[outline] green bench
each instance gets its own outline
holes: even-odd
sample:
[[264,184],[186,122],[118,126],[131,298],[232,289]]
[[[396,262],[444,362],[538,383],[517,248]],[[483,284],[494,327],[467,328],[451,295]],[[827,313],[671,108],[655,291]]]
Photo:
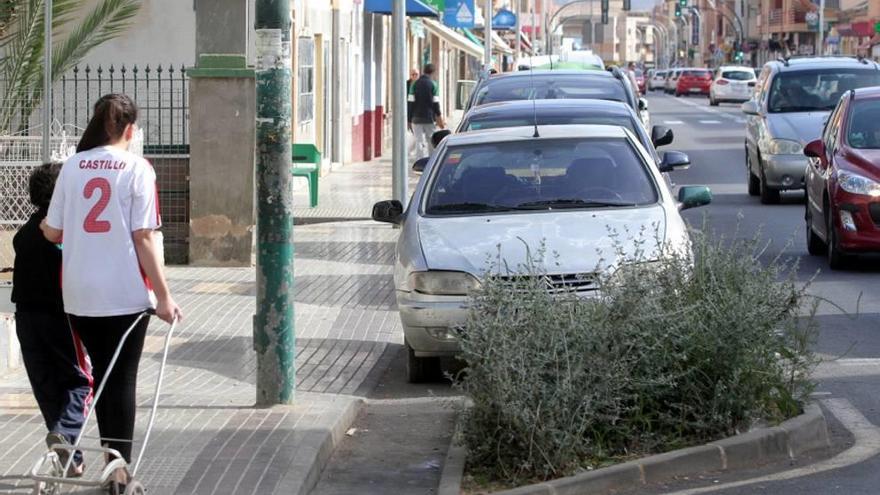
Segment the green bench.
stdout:
[[292,146],[292,176],[307,177],[309,184],[309,189],[310,207],[315,208],[318,203],[318,181],[321,159],[320,153],[315,145],[308,143],[300,144],[294,143]]

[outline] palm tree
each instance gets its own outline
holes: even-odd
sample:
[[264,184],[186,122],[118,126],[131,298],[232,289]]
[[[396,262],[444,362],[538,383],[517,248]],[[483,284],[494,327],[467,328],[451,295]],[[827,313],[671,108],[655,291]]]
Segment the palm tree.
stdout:
[[[0,0],[0,77],[2,81],[0,109],[0,133],[13,132],[27,126],[27,119],[42,100],[44,43],[44,18],[45,0]],[[53,48],[52,65],[53,81],[77,65],[91,49],[122,34],[130,25],[140,8],[141,0],[102,0],[82,18],[80,14],[88,0],[53,0],[52,11]],[[18,129],[9,128],[18,120]]]

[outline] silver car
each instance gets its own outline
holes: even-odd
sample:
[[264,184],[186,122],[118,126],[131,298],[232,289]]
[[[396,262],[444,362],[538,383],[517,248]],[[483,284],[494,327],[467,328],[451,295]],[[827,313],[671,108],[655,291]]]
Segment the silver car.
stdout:
[[660,167],[631,131],[619,126],[589,125],[565,125],[495,129],[449,135],[432,154],[406,211],[399,201],[383,201],[374,206],[373,219],[400,225],[401,231],[397,245],[394,281],[408,356],[407,369],[409,381],[420,381],[439,364],[438,356],[454,356],[459,349],[452,330],[466,322],[468,294],[479,286],[481,277],[490,269],[489,258],[499,256],[512,268],[526,261],[527,246],[533,250],[543,245],[547,252],[558,255],[544,267],[551,279],[578,281],[577,292],[587,295],[596,290],[597,276],[620,268],[623,259],[617,259],[609,229],[635,236],[644,229],[658,232],[663,242],[675,249],[689,249],[688,234],[678,210],[709,203],[712,194],[704,186],[682,187],[677,202],[660,173],[688,166],[687,156],[677,152],[666,152]]
[[880,85],[880,64],[862,59],[839,57],[789,59],[767,63],[759,76],[752,99],[742,105],[742,110],[747,116],[745,150],[749,195],[759,196],[764,204],[779,203],[781,190],[804,189],[804,178],[809,159],[803,154],[804,145],[820,137],[825,120],[846,91],[857,88]]

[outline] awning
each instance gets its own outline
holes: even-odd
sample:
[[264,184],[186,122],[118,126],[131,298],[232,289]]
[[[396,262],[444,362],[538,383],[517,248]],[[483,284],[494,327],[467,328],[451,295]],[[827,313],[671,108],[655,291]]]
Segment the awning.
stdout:
[[[406,0],[406,15],[413,17],[438,17],[438,12],[421,0]],[[393,0],[365,0],[364,7],[365,11],[376,14],[391,15]]]
[[514,51],[503,38],[501,38],[499,34],[494,31],[493,30],[491,34],[492,38],[492,46],[493,50],[499,52],[503,54],[510,55],[514,53]]
[[424,19],[422,22],[426,29],[442,39],[447,43],[459,50],[464,52],[478,59],[483,58],[483,48],[462,35],[436,21],[429,19]]

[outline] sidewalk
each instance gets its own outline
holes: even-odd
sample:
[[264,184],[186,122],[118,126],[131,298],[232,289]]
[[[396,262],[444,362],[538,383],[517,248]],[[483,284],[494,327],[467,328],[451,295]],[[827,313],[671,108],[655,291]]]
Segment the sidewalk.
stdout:
[[[306,494],[314,485],[334,447],[357,414],[364,396],[373,388],[392,357],[389,344],[402,344],[403,337],[395,305],[391,271],[396,230],[371,222],[346,222],[297,226],[295,233],[296,271],[297,390],[295,406],[254,409],[255,354],[252,348],[252,319],[255,301],[255,269],[171,267],[168,272],[172,290],[187,316],[173,340],[156,426],[139,475],[152,494]],[[30,493],[31,482],[20,479],[43,450],[44,429],[23,370],[0,378],[0,492]],[[348,219],[369,216],[365,206],[385,197],[391,164],[375,170],[375,163],[349,166],[322,179],[322,205],[310,213]],[[142,438],[166,327],[155,320],[150,328],[141,365],[137,441]],[[102,467],[98,459],[88,458],[90,472]],[[82,490],[71,493],[96,493]]]

